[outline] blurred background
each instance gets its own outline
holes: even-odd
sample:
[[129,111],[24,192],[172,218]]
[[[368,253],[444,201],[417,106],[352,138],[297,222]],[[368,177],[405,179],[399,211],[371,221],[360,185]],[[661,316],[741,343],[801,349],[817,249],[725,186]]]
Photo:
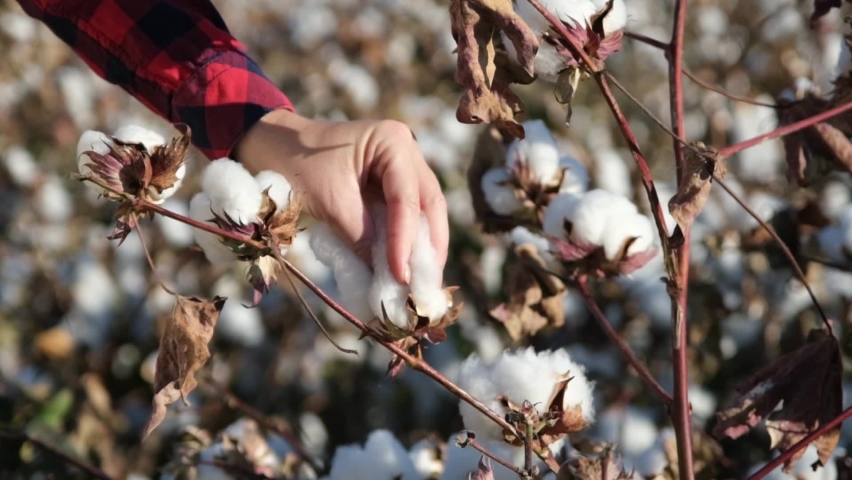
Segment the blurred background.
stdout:
[[[327,465],[337,445],[363,443],[369,432],[384,427],[408,447],[426,438],[437,448],[462,427],[456,399],[423,375],[405,370],[395,380],[384,376],[390,356],[307,293],[337,342],[360,353],[356,356],[339,352],[315,327],[288,288],[275,288],[257,309],[245,309],[251,295],[240,271],[211,267],[196,249],[190,228],[162,217],[142,227],[159,272],[182,295],[227,296],[199,388],[189,396],[191,407],[176,402],[163,424],[141,445],[138,439],[151,411],[153,370],[162,320],[170,313],[174,301],[152,279],[138,239],[133,234],[119,247],[108,239],[114,207],[74,180],[76,141],[86,128],[110,132],[125,124],[143,125],[170,137],[177,132],[121,90],[99,78],[43,25],[25,15],[14,0],[0,0],[0,363],[0,479],[88,478],[25,440],[31,434],[102,469],[114,478],[155,479],[178,460],[189,434],[212,437],[247,414],[224,400],[234,397],[288,426],[311,454]],[[305,116],[330,119],[394,118],[410,124],[428,161],[440,177],[449,204],[452,238],[445,284],[460,285],[465,307],[447,342],[426,349],[426,359],[451,379],[469,353],[491,360],[507,347],[565,348],[596,383],[597,423],[573,441],[616,441],[627,468],[650,478],[666,465],[672,436],[665,410],[625,366],[575,292],[566,294],[564,324],[518,340],[486,313],[501,301],[508,242],[503,236],[480,233],[465,175],[481,126],[460,125],[454,115],[460,93],[454,84],[455,58],[446,0],[214,0],[229,28]],[[694,229],[690,308],[690,392],[696,431],[711,431],[715,411],[732,397],[736,384],[765,363],[799,346],[819,320],[806,293],[776,249],[755,233],[756,222],[717,187]],[[693,0],[689,8],[684,66],[704,81],[738,95],[769,103],[803,76],[825,92],[830,91],[843,39],[837,9],[810,29],[811,2],[792,0]],[[633,162],[593,81],[581,81],[569,129],[549,83],[515,87],[526,105],[525,117],[547,121],[565,148],[588,168],[592,186],[621,193],[646,206]],[[829,174],[804,191],[786,181],[782,144],[773,140],[739,154],[729,162],[729,181],[764,219],[820,214],[830,223],[849,207],[849,175]],[[609,319],[667,389],[671,388],[669,303],[657,262],[628,279],[596,283],[596,296]],[[687,138],[721,148],[775,128],[776,110],[731,100],[684,78]],[[661,51],[626,38],[623,50],[607,59],[608,69],[658,117],[668,124],[667,64]],[[716,442],[700,434],[695,447],[704,478],[741,478],[770,459],[768,434],[760,428],[735,442]],[[621,94],[616,94],[650,163],[664,203],[675,192],[671,140]],[[805,270],[818,296],[847,338],[852,275],[811,260]],[[664,41],[670,37],[671,0],[627,0],[628,29]],[[850,478],[852,427],[844,428],[835,463],[815,473],[808,467],[816,458],[811,449],[790,478]],[[303,234],[287,256],[325,289],[336,291],[330,271],[315,259]],[[184,188],[163,206],[185,214],[205,158],[193,150]],[[785,232],[815,258],[823,258],[817,230],[794,224]],[[267,434],[265,440],[281,462],[292,461],[293,446],[276,434]]]

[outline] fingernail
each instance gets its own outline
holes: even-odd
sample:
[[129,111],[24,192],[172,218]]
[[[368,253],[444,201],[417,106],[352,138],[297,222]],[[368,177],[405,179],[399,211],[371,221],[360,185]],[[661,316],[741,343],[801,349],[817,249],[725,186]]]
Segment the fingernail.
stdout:
[[403,272],[404,282],[406,285],[410,283],[411,276],[411,272],[410,268],[406,267]]

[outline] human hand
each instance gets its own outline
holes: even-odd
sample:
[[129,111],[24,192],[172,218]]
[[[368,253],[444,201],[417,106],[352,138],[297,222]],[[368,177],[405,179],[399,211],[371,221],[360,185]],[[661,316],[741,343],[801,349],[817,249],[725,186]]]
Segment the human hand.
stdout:
[[306,213],[332,226],[349,244],[355,253],[369,263],[374,235],[373,224],[364,202],[383,200],[388,206],[388,260],[391,270],[398,281],[408,285],[411,276],[408,264],[420,214],[424,213],[429,224],[431,237],[442,270],[446,261],[449,236],[446,202],[437,179],[425,161],[410,129],[402,123],[388,120],[335,122],[310,120],[288,110],[276,110],[268,114],[249,130],[236,147],[234,157],[253,173],[267,169],[277,171],[287,178],[295,191],[303,194],[303,208]]

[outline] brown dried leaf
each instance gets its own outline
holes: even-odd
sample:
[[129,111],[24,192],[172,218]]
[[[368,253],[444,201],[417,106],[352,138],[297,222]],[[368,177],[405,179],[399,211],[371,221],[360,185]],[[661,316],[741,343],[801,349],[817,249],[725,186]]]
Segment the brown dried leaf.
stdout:
[[726,168],[723,162],[719,160],[714,150],[708,148],[700,141],[693,144],[699,151],[685,149],[685,161],[677,193],[669,200],[669,211],[680,227],[684,231],[688,230],[705,205],[711,188],[712,177],[714,173],[722,179],[726,173]]
[[[731,408],[717,413],[718,423],[714,430],[714,435],[720,438],[725,436],[735,439],[747,432],[765,418],[772,442],[770,447],[783,449],[795,443],[827,422],[839,415],[842,409],[842,366],[839,347],[835,338],[825,330],[818,329],[810,331],[807,343],[796,351],[780,358],[760,370],[738,389],[741,393]],[[824,434],[814,442],[823,465],[829,461],[839,438],[839,426]],[[789,471],[804,452],[804,450],[785,463],[785,471]],[[773,410],[783,400],[783,408],[778,411]]]
[[587,423],[583,415],[582,408],[578,405],[564,409],[563,406],[565,393],[570,386],[571,377],[570,372],[566,372],[562,381],[558,382],[548,402],[548,411],[547,416],[552,419],[552,423],[544,427],[539,433],[539,437],[545,445],[549,445],[559,440],[565,436],[582,430],[587,427]]
[[471,480],[494,480],[493,470],[489,459],[483,455],[480,460],[478,466],[476,473],[471,476]]
[[177,296],[173,313],[162,332],[157,360],[154,385],[155,395],[153,401],[154,411],[144,432],[143,439],[147,437],[162,421],[165,417],[168,405],[180,399],[188,405],[186,397],[197,385],[195,374],[206,362],[210,356],[208,344],[213,335],[219,315],[227,299],[217,296],[210,300],[193,297]]
[[830,160],[839,168],[847,172],[852,172],[852,143],[846,135],[837,128],[826,122],[820,122],[805,130],[805,134],[808,145],[816,154],[821,155]]
[[508,264],[504,291],[509,300],[493,309],[489,312],[492,317],[503,324],[512,338],[517,341],[528,335],[534,335],[541,330],[550,327],[557,328],[565,324],[563,298],[568,289],[557,277],[546,272],[547,267],[544,261],[539,255],[535,246],[527,244],[515,246],[514,257]]
[[460,122],[473,124],[485,122],[497,125],[513,136],[524,138],[523,128],[513,117],[522,110],[520,99],[508,88],[512,80],[510,71],[496,66],[494,40],[501,29],[514,45],[518,54],[518,60],[526,72],[532,75],[534,60],[538,47],[537,35],[515,14],[511,0],[452,0],[450,4],[452,32],[458,47],[457,69],[455,76],[456,83],[465,90],[458,107],[457,118]]

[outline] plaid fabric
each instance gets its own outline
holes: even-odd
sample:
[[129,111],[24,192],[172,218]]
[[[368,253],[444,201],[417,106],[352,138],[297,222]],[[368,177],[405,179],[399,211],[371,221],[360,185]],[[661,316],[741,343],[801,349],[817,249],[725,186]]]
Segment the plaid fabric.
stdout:
[[257,63],[248,56],[244,46],[231,36],[222,18],[209,0],[18,0],[27,14],[43,22],[66,43],[100,76],[124,89],[149,108],[174,124],[185,123],[192,129],[192,143],[211,159],[228,156],[243,134],[265,114],[277,108],[293,109],[291,102],[264,74]]

